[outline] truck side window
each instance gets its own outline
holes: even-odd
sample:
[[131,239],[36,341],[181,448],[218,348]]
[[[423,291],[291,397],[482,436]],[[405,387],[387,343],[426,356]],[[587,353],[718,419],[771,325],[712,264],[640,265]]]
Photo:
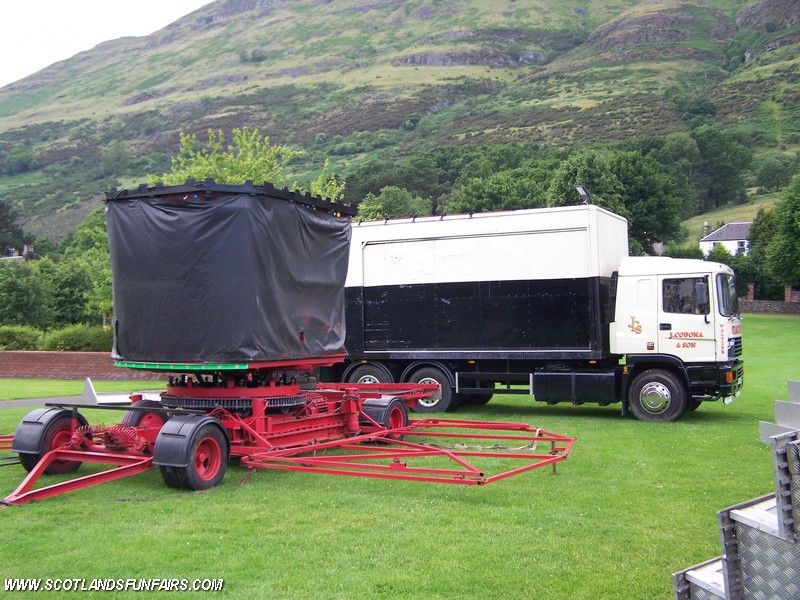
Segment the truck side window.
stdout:
[[709,308],[706,278],[675,278],[663,280],[663,311],[671,313],[694,314],[709,314]]

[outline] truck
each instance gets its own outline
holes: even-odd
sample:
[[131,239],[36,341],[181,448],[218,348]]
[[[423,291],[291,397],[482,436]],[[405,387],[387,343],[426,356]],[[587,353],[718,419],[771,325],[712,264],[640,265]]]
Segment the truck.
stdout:
[[626,219],[591,203],[579,206],[354,222],[345,287],[346,359],[330,376],[347,383],[438,383],[440,392],[417,403],[416,412],[450,411],[464,404],[485,404],[496,394],[527,394],[546,404],[621,403],[621,412],[646,421],[674,421],[703,402],[722,399],[729,404],[743,386],[741,323],[733,271],[726,265],[701,260],[628,255],[628,228]]

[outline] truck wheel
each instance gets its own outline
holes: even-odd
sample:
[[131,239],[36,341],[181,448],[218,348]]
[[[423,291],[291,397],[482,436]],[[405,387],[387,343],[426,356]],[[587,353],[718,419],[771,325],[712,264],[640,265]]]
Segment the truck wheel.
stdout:
[[687,391],[680,381],[672,372],[661,369],[653,369],[645,371],[634,378],[629,390],[629,405],[635,417],[640,420],[654,422],[669,422],[677,420],[686,410],[688,403]]
[[385,369],[371,364],[366,364],[358,367],[349,374],[346,383],[370,384],[389,383],[393,383],[392,377]]
[[169,418],[168,414],[163,409],[161,403],[153,400],[140,400],[132,404],[132,408],[147,408],[152,410],[143,411],[141,410],[131,410],[124,412],[121,424],[126,427],[141,427],[149,429],[160,429]]
[[426,413],[451,411],[458,407],[458,402],[447,377],[440,369],[433,367],[425,367],[414,372],[409,379],[409,383],[415,383],[430,384],[434,383],[439,385],[439,391],[429,398],[418,400],[413,410],[420,413]]
[[475,406],[479,406],[487,404],[493,397],[494,393],[494,383],[480,383],[478,387],[487,389],[487,393],[465,393],[455,394],[460,404]]
[[461,394],[457,395],[460,404],[468,405],[473,406],[479,406],[487,404],[493,397],[493,393],[489,393],[485,394]]

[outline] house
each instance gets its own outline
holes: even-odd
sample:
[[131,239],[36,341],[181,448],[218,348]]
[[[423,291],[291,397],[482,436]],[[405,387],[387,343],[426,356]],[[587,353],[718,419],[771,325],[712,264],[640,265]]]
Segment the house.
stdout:
[[710,233],[707,221],[704,226],[704,236],[699,242],[700,247],[704,255],[708,255],[716,244],[722,244],[734,257],[737,253],[742,252],[747,255],[749,251],[749,238],[752,222],[746,222],[730,223]]

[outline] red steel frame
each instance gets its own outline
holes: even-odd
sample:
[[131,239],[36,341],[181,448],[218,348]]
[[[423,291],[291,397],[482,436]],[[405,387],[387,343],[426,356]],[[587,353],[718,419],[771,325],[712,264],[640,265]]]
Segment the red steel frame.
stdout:
[[[251,470],[243,482],[258,468],[288,470],[353,476],[472,485],[482,485],[548,465],[552,466],[568,457],[574,439],[519,423],[489,422],[431,418],[409,420],[408,424],[390,429],[379,424],[362,410],[363,400],[387,395],[400,398],[407,407],[430,394],[436,386],[401,384],[354,385],[350,384],[321,384],[318,389],[305,392],[305,405],[291,414],[267,414],[268,392],[274,397],[298,391],[293,389],[275,394],[275,388],[256,388],[238,396],[252,400],[252,416],[243,417],[218,406],[205,414],[217,419],[227,433],[230,443],[230,456],[240,458],[241,464]],[[4,499],[3,504],[22,504],[143,472],[153,467],[153,450],[160,428],[146,427],[79,428],[76,406],[72,405],[73,413],[71,442],[47,452],[14,492]],[[54,461],[73,461],[115,466],[110,469],[41,488],[33,489],[39,478]],[[485,459],[504,459],[516,465],[491,475],[472,463]],[[185,393],[196,398],[203,388],[190,386]],[[225,389],[214,388],[207,394],[218,398]],[[466,442],[494,444],[489,447],[468,447]],[[181,394],[180,389],[168,387],[168,394]],[[7,449],[12,436],[2,436]],[[404,439],[431,440],[426,443]],[[537,451],[539,444],[546,449]]]

